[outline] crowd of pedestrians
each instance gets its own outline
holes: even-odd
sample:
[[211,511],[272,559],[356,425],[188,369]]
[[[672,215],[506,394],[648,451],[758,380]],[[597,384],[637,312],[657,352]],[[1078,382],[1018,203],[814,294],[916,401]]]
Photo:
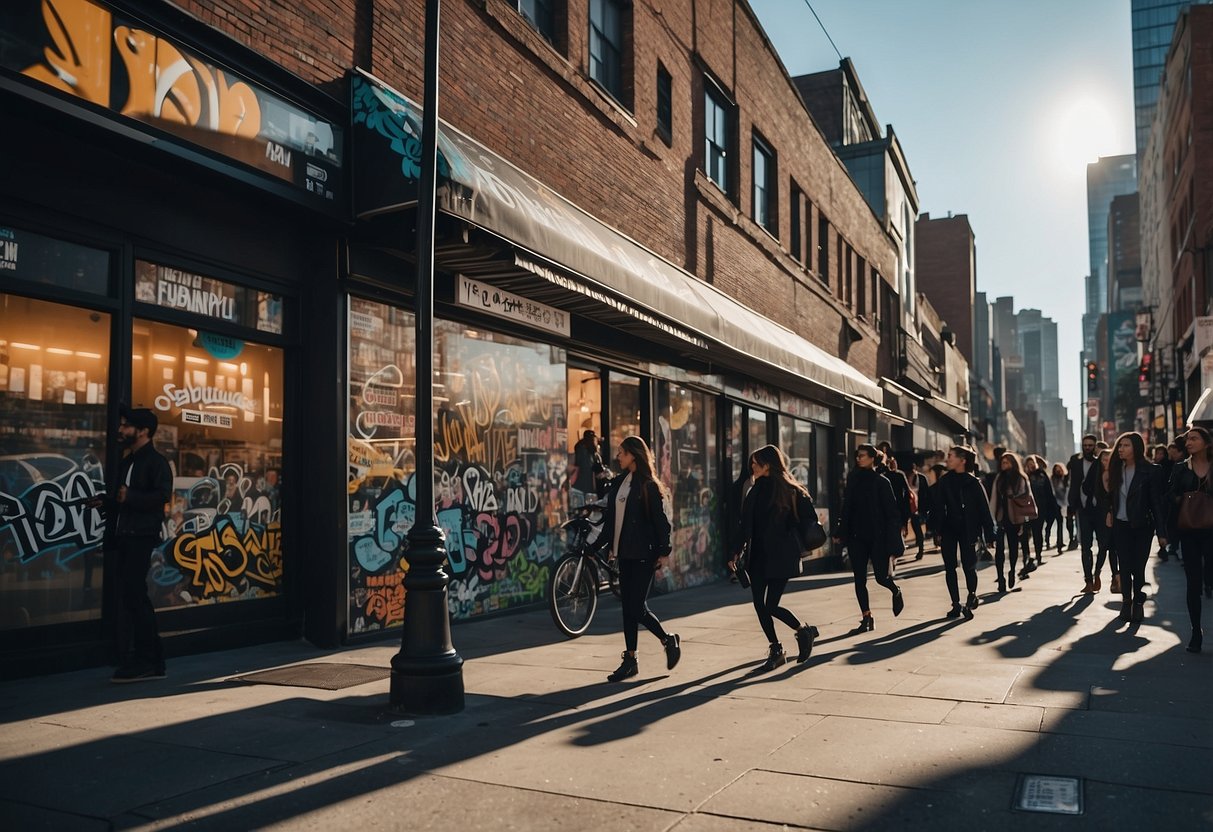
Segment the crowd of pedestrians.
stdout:
[[[851,567],[860,619],[856,631],[873,631],[876,625],[868,590],[868,576],[890,593],[892,615],[899,616],[907,602],[894,575],[909,538],[915,542],[914,560],[923,559],[928,539],[940,549],[951,605],[944,617],[972,619],[979,604],[977,560],[994,560],[997,593],[1007,593],[1043,564],[1043,554],[1054,546],[1058,554],[1081,548],[1084,595],[1102,591],[1105,563],[1109,568],[1108,591],[1121,597],[1119,618],[1132,626],[1142,621],[1148,595],[1146,569],[1155,537],[1162,562],[1177,558],[1183,565],[1191,630],[1187,651],[1199,654],[1203,645],[1201,598],[1213,598],[1213,439],[1205,427],[1192,427],[1168,445],[1147,446],[1139,433],[1122,433],[1111,446],[1092,435],[1083,436],[1081,450],[1065,463],[1051,464],[1038,454],[1020,455],[995,447],[992,469],[983,474],[976,451],[961,444],[901,469],[889,443],[856,447],[833,537]],[[739,502],[730,537],[730,566],[750,588],[760,628],[769,642],[768,655],[758,672],[771,670],[787,660],[775,627],[776,620],[794,630],[800,662],[809,659],[818,631],[781,604],[788,581],[799,572],[799,562],[816,516],[810,493],[790,475],[785,455],[769,444],[751,454],[749,470],[735,485],[732,502]],[[613,513],[608,527],[622,560],[629,557],[624,529],[636,522],[650,530],[635,547],[642,556],[623,598],[627,652],[612,681],[635,674],[636,624],[643,623],[665,644],[669,668],[679,659],[678,635],[668,635],[644,604],[654,567],[659,569],[669,548],[669,530],[657,497],[647,510]],[[658,496],[661,488],[652,477],[646,448],[636,439],[622,463],[641,462],[631,469]],[[965,578],[965,595],[962,603],[958,567]]]

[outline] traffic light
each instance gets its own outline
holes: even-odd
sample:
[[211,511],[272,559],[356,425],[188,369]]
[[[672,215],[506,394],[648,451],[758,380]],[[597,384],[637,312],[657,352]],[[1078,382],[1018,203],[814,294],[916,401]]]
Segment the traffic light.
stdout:
[[1149,352],[1145,352],[1142,357],[1139,367],[1139,385],[1144,387],[1149,385],[1151,377],[1152,363],[1152,354]]
[[1088,361],[1086,365],[1087,383],[1087,389],[1088,395],[1092,395],[1097,394],[1099,390],[1098,369],[1098,364],[1094,361]]

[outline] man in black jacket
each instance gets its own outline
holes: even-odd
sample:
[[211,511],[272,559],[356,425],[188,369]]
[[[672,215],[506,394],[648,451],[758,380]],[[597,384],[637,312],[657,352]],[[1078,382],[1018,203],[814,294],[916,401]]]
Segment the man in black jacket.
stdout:
[[[1069,486],[1067,501],[1069,511],[1076,517],[1081,541],[1084,563],[1090,562],[1095,532],[1095,523],[1103,520],[1099,517],[1094,497],[1084,493],[1084,482],[1093,469],[1098,476],[1099,468],[1096,455],[1098,450],[1096,436],[1089,434],[1083,436],[1081,442],[1081,454],[1076,454],[1068,461]],[[1076,548],[1076,542],[1072,537],[1070,549]]]
[[164,656],[153,606],[147,591],[147,577],[152,551],[161,539],[166,504],[171,500],[172,474],[168,462],[153,446],[152,439],[158,427],[157,416],[149,408],[131,409],[123,407],[119,427],[119,443],[129,451],[122,459],[107,496],[95,500],[90,504],[103,510],[106,516],[106,545],[116,553],[116,581],[119,587],[123,623],[118,628],[119,667],[111,679],[116,684],[165,678]]

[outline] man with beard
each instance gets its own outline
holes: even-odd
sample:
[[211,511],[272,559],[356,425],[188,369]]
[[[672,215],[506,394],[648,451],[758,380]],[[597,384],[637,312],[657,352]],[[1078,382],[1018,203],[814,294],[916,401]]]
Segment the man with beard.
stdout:
[[[1081,444],[1081,454],[1075,454],[1068,462],[1069,479],[1068,508],[1077,519],[1082,549],[1082,560],[1086,578],[1090,581],[1093,557],[1092,552],[1093,541],[1096,529],[1095,523],[1100,522],[1099,511],[1093,496],[1088,496],[1083,487],[1085,481],[1088,476],[1098,476],[1100,472],[1097,460],[1097,436],[1089,434],[1082,437]],[[1073,537],[1069,548],[1075,548]]]
[[164,656],[153,605],[147,592],[147,577],[152,551],[161,540],[165,508],[172,495],[172,473],[167,461],[153,446],[152,439],[158,427],[157,416],[147,408],[132,409],[122,406],[118,442],[126,451],[106,496],[94,498],[88,505],[103,510],[106,517],[106,547],[116,553],[116,581],[120,598],[120,621],[118,629],[119,667],[110,680],[115,683],[138,682],[165,678]]

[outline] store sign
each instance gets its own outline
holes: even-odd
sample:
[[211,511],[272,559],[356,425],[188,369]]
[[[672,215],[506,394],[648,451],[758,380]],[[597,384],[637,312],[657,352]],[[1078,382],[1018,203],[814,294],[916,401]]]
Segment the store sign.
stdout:
[[190,404],[214,405],[231,407],[249,413],[258,413],[261,409],[256,401],[240,392],[214,387],[191,386],[179,387],[170,381],[164,385],[162,393],[154,401],[155,409],[162,411],[170,411],[173,407],[182,408]]
[[1193,354],[1197,357],[1205,355],[1213,345],[1213,316],[1200,316],[1195,319],[1194,326]]
[[0,226],[0,278],[14,279],[96,293],[106,293],[109,287],[109,255],[106,251],[87,247],[48,237],[18,228]]
[[204,411],[181,410],[181,420],[183,424],[207,427],[216,427],[226,429],[232,429],[234,425],[234,418],[228,414],[221,414]]
[[[136,261],[135,297],[137,301],[171,309],[181,310],[223,321],[277,334],[282,333],[282,299],[278,296],[240,286],[216,279],[145,261]],[[233,355],[215,357],[235,357],[244,345],[236,339],[225,339],[231,342],[224,347],[220,336],[207,335],[208,342]]]
[[570,326],[568,313],[562,310],[459,275],[456,288],[456,300],[460,305],[535,328],[570,337]]
[[181,144],[199,146],[290,184],[304,200],[331,212],[341,212],[343,128],[281,99],[254,82],[213,63],[179,43],[90,0],[5,0],[5,49],[0,50],[0,65],[34,81],[107,110],[142,129],[153,128],[170,133]]

